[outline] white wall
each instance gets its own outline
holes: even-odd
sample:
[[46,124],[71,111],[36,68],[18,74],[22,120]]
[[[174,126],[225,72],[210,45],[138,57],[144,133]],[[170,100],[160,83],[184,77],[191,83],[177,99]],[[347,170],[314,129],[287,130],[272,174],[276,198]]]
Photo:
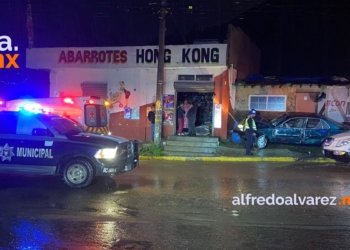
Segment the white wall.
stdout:
[[[56,93],[63,92],[64,96],[82,96],[82,90],[80,84],[87,81],[100,82],[108,82],[108,95],[109,99],[120,100],[124,107],[119,107],[119,103],[113,105],[112,113],[115,112],[123,111],[126,104],[126,101],[124,93],[119,91],[120,87],[120,82],[123,81],[125,85],[125,89],[131,92],[127,105],[130,107],[139,107],[151,103],[155,101],[157,73],[157,69],[153,68],[139,69],[141,68],[131,69],[100,69],[68,68],[56,69],[51,71],[50,78],[51,83],[50,90],[50,97],[56,97]],[[201,74],[217,76],[224,72],[228,68],[221,66],[217,66],[215,67],[200,67],[178,68],[166,69],[165,74],[165,83],[164,94],[175,94],[174,81],[177,81],[179,74],[190,74],[197,75]]]

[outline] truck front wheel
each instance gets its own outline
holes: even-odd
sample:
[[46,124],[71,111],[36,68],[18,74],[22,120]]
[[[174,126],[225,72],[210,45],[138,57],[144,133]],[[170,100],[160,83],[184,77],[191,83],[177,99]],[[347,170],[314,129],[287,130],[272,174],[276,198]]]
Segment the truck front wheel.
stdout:
[[93,176],[93,168],[90,163],[86,160],[81,158],[76,158],[78,159],[73,159],[68,161],[65,165],[63,176],[63,179],[66,184],[72,188],[82,188],[86,187],[92,182]]

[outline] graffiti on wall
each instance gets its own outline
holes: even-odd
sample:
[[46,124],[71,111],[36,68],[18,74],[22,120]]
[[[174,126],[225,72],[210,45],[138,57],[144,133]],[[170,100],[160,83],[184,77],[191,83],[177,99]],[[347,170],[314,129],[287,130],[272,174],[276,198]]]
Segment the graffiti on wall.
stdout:
[[325,111],[326,116],[339,122],[350,121],[350,99],[349,90],[346,86],[342,86],[340,87],[327,87],[326,94],[326,99],[325,103],[326,113]]
[[113,92],[110,88],[109,91],[109,99],[111,100],[112,104],[113,105],[117,105],[121,108],[125,107],[129,107],[128,103],[131,93],[131,92],[126,89],[125,83],[124,81],[120,81],[118,90]]

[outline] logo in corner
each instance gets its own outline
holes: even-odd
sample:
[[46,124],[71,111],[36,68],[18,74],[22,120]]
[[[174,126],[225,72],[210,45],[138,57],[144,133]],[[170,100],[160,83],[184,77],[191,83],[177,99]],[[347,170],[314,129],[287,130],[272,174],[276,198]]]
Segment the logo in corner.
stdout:
[[0,156],[2,159],[2,161],[9,160],[7,161],[11,161],[11,157],[15,155],[13,152],[13,148],[15,147],[8,147],[10,146],[6,143],[4,147],[0,147]]

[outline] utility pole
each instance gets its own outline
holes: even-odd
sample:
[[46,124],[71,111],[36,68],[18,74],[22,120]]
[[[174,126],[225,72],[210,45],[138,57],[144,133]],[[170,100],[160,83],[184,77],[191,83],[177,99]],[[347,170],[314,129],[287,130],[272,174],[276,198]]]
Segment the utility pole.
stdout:
[[162,131],[162,127],[163,97],[164,75],[164,57],[165,35],[165,17],[167,12],[166,8],[166,0],[161,0],[161,8],[159,12],[160,23],[159,30],[159,44],[158,63],[157,78],[156,99],[155,110],[156,108],[155,121],[154,142],[157,147],[161,147]]

